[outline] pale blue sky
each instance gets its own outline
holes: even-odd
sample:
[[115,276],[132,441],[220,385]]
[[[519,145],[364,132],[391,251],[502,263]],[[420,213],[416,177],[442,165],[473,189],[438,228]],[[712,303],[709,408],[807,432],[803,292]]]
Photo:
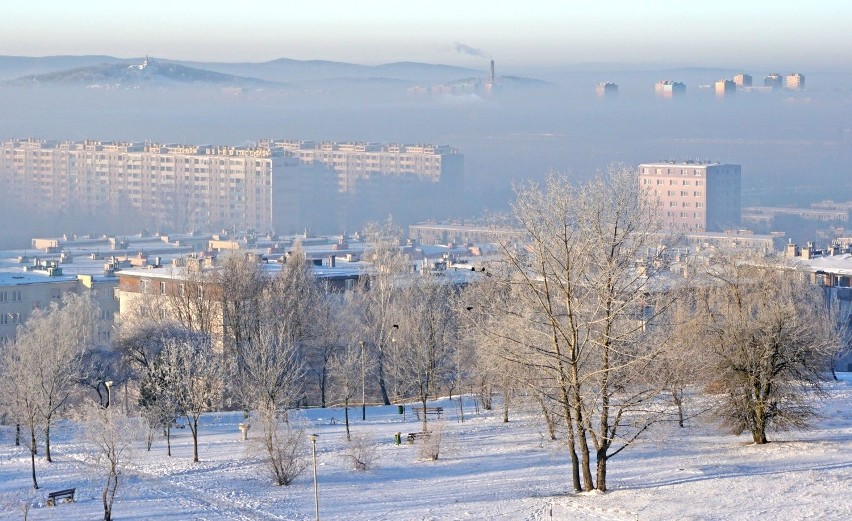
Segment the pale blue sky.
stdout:
[[152,56],[210,61],[264,61],[276,58],[321,59],[373,64],[404,60],[469,65],[480,63],[483,58],[457,53],[454,43],[460,42],[483,51],[505,65],[553,65],[603,62],[735,67],[758,66],[788,70],[852,69],[852,0],[799,1],[771,0],[553,0],[549,1],[423,0],[413,1],[359,0],[341,1],[319,0],[254,0],[228,1],[206,0],[3,0],[0,15],[0,54],[34,56],[61,54],[106,54],[123,57]]

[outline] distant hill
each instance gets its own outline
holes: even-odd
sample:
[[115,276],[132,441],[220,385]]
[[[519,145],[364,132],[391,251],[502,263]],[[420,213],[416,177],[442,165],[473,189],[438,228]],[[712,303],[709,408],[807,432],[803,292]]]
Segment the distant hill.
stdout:
[[174,62],[219,72],[260,78],[273,81],[299,82],[303,81],[383,78],[390,80],[397,80],[413,82],[428,81],[448,81],[480,72],[484,75],[486,71],[438,64],[430,64],[410,62],[402,62],[371,66],[320,60],[297,60],[283,58],[261,63],[232,63]]
[[139,63],[132,64],[122,63],[103,63],[96,65],[23,76],[6,83],[19,86],[32,85],[104,87],[172,86],[194,84],[215,85],[220,86],[237,87],[282,85],[264,80],[233,75],[171,63],[166,63],[146,58]]
[[9,56],[0,56],[0,81],[10,80],[24,76],[41,74],[76,68],[87,67],[109,63],[141,63],[142,59],[125,59],[102,55],[93,55],[71,56],[61,55],[59,56],[33,57]]
[[[146,86],[206,85],[231,87],[332,89],[350,87],[388,87],[425,86],[463,82],[468,80],[483,81],[488,73],[484,62],[481,70],[438,64],[398,62],[373,66],[321,60],[296,60],[284,58],[258,63],[240,63],[181,61],[156,58],[129,59],[98,55],[83,56],[16,57],[12,56],[0,56],[0,79],[4,85],[23,86],[76,86],[112,88],[136,88]],[[504,85],[525,86],[542,85],[542,81],[529,78],[500,75],[498,65],[498,76]]]

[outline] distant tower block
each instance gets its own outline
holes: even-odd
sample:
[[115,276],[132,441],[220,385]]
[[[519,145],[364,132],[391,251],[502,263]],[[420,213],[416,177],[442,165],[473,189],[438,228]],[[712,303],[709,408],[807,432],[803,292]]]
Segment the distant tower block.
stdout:
[[752,76],[748,74],[744,73],[740,73],[733,77],[733,81],[736,86],[741,88],[744,87],[752,87]]
[[599,82],[596,87],[596,95],[601,98],[608,97],[613,97],[617,96],[618,92],[618,85],[614,83],[610,82]]
[[777,73],[771,73],[764,78],[764,86],[769,87],[773,89],[779,89],[783,87],[783,79],[781,75]]
[[667,98],[672,98],[684,96],[686,92],[686,85],[681,82],[666,80],[661,80],[655,84],[655,93],[658,97]]
[[715,82],[715,93],[717,97],[724,97],[733,95],[736,91],[736,83],[731,80],[723,79]]
[[786,76],[785,79],[785,85],[787,89],[794,90],[800,90],[805,88],[805,75],[798,73],[793,73]]

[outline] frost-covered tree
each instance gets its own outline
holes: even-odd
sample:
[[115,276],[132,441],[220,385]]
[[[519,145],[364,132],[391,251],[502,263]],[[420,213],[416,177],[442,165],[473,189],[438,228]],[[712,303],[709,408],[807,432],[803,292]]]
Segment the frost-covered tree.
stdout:
[[[386,359],[389,372],[393,375],[397,391],[403,397],[416,397],[424,409],[428,399],[435,397],[438,391],[452,375],[453,354],[457,339],[456,325],[457,293],[453,285],[442,279],[438,280],[427,275],[413,280],[401,290],[397,303],[397,320]],[[422,414],[422,431],[427,432],[427,414]]]
[[123,473],[131,459],[133,445],[142,431],[140,418],[126,415],[119,407],[103,407],[98,403],[91,401],[84,401],[76,411],[76,417],[80,430],[80,438],[91,450],[91,456],[96,468],[101,472],[105,480],[101,496],[104,512],[104,521],[112,521],[113,505]]
[[15,344],[19,350],[28,352],[18,360],[28,360],[29,377],[34,378],[35,399],[41,419],[45,438],[45,457],[48,462],[52,460],[50,443],[51,429],[56,419],[66,407],[82,375],[82,363],[84,355],[91,348],[98,314],[96,304],[86,295],[66,294],[59,303],[53,303],[45,310],[37,310],[17,332]]
[[713,387],[723,391],[723,398],[716,412],[726,425],[736,433],[749,432],[755,444],[767,443],[767,430],[805,427],[814,414],[813,394],[821,392],[821,384],[828,375],[830,358],[837,348],[839,340],[834,320],[819,288],[808,285],[803,274],[793,266],[753,255],[746,256],[730,254],[713,260],[705,273],[705,283],[696,289],[696,313],[700,315],[702,345],[712,356],[710,365]]
[[[572,462],[572,483],[575,490],[606,490],[607,463],[658,420],[653,403],[661,391],[657,383],[645,379],[661,347],[645,342],[645,310],[658,308],[662,303],[649,304],[649,295],[654,295],[655,265],[661,260],[667,240],[661,233],[655,202],[641,196],[636,172],[620,167],[612,167],[586,183],[578,184],[556,175],[549,176],[544,186],[531,183],[517,188],[509,223],[514,229],[499,238],[503,267],[487,283],[500,285],[499,298],[473,303],[474,324],[498,337],[504,346],[503,359],[529,367],[527,383],[556,403],[567,435],[566,450]],[[597,462],[594,477],[592,472],[591,449]]]
[[383,224],[371,224],[365,232],[369,247],[362,257],[372,265],[371,269],[361,277],[350,301],[351,307],[351,315],[358,326],[355,342],[363,341],[371,360],[373,368],[370,373],[376,380],[384,405],[390,405],[389,389],[393,388],[386,366],[387,351],[390,347],[393,333],[395,299],[398,295],[401,276],[409,271],[408,259],[400,250],[400,231],[390,220]]

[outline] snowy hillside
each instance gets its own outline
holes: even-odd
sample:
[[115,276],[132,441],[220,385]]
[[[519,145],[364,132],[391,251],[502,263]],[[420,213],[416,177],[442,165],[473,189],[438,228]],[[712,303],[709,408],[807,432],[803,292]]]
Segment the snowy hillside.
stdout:
[[[832,384],[822,406],[823,417],[811,431],[775,433],[772,444],[753,446],[748,438],[721,433],[711,426],[696,423],[683,429],[665,425],[611,462],[610,492],[603,494],[571,494],[567,464],[558,442],[548,442],[535,414],[512,410],[510,423],[504,424],[498,411],[475,411],[472,397],[464,399],[464,423],[460,423],[458,401],[442,400],[435,404],[445,408],[441,453],[437,461],[419,461],[416,446],[405,444],[406,433],[419,431],[420,424],[409,414],[399,415],[396,407],[368,407],[366,424],[360,420],[360,409],[350,409],[353,433],[366,433],[377,445],[374,469],[354,472],[344,455],[345,440],[342,409],[314,409],[302,413],[309,432],[317,433],[320,518],[340,520],[547,519],[607,520],[714,519],[852,519],[852,375],[846,373],[843,382]],[[157,440],[149,453],[141,445],[135,454],[132,474],[127,476],[114,505],[114,517],[123,520],[164,519],[272,519],[285,520],[314,519],[313,475],[311,466],[289,487],[273,487],[238,434],[239,413],[217,413],[202,418],[199,464],[191,464],[192,443],[188,432],[177,430],[173,438],[174,457],[166,458],[163,440]],[[65,427],[54,445],[55,463],[36,461],[41,487],[31,498],[30,520],[97,519],[103,515],[100,500],[101,481],[84,455],[84,447],[71,439]],[[0,519],[21,519],[20,498],[26,498],[30,484],[29,455],[23,447],[13,447],[13,428],[3,426],[0,441]],[[76,486],[77,503],[45,507],[47,492]],[[395,432],[402,432],[403,445],[393,445]]]
[[7,83],[20,86],[30,85],[77,86],[82,85],[88,87],[133,87],[159,85],[169,85],[200,84],[226,86],[252,86],[273,85],[273,82],[221,73],[172,63],[159,62],[146,58],[141,63],[128,65],[123,63],[104,63],[97,65],[25,76]]

